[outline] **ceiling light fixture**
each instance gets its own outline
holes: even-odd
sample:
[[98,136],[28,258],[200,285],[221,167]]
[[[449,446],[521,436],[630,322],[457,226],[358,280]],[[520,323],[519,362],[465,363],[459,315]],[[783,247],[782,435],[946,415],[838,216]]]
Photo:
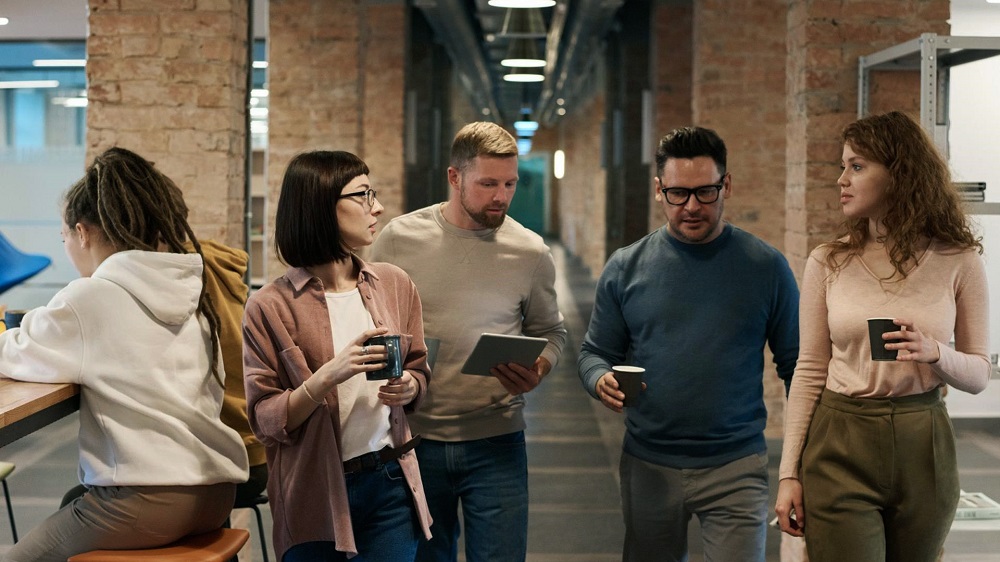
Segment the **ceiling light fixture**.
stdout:
[[19,89],[42,88],[57,88],[60,83],[56,80],[27,80],[23,81],[0,81],[0,89]]
[[503,77],[505,81],[512,82],[540,82],[544,80],[544,75],[539,72],[540,71],[521,68],[512,68],[510,72]]
[[499,35],[503,37],[517,38],[522,38],[545,37],[547,33],[543,17],[539,9],[512,9],[507,9],[501,30]]
[[32,61],[32,65],[35,67],[86,67],[86,59],[37,59]]
[[520,137],[533,137],[539,126],[539,122],[531,120],[530,115],[522,115],[522,119],[518,121],[515,121],[513,125],[515,130]]
[[253,61],[252,66],[252,68],[257,69],[264,69],[268,68],[268,61]]
[[501,65],[507,67],[536,68],[540,68],[546,66],[546,61],[540,57],[535,39],[518,38],[511,41],[508,48],[505,58],[501,61]]
[[9,19],[5,17],[0,17],[0,25],[5,25],[9,24]]
[[261,98],[269,96],[269,89],[251,89],[251,97]]
[[488,4],[491,6],[501,8],[546,8],[554,6],[556,4],[555,0],[489,0]]

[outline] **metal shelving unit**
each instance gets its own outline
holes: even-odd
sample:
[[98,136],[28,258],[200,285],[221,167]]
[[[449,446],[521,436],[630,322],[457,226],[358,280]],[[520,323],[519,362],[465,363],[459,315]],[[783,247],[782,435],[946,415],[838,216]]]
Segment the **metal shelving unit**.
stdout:
[[944,156],[948,157],[948,112],[950,73],[952,67],[1000,55],[1000,37],[943,36],[932,33],[924,33],[920,37],[888,48],[870,55],[859,57],[858,89],[858,117],[863,117],[868,113],[869,103],[870,75],[871,71],[920,71],[920,123],[932,136]]

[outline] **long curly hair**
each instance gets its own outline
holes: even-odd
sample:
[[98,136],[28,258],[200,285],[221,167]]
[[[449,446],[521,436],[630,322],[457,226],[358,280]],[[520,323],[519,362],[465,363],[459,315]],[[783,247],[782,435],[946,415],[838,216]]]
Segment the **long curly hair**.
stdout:
[[[882,164],[888,169],[890,179],[881,196],[888,203],[881,221],[885,228],[890,262],[898,274],[905,278],[907,274],[906,264],[917,258],[922,239],[929,238],[958,249],[977,249],[980,254],[984,251],[980,238],[974,234],[952,181],[948,165],[920,125],[904,113],[895,111],[860,119],[846,126],[841,133],[841,140],[860,156]],[[869,232],[868,218],[845,218],[835,241],[828,243],[827,264],[834,272],[842,269],[851,258],[860,254],[867,238],[876,234]]]
[[[187,220],[188,209],[178,186],[151,163],[137,154],[124,148],[114,147],[97,156],[82,178],[69,188],[64,197],[64,222],[71,226],[83,222],[99,228],[110,244],[119,251],[130,250],[157,251],[164,245],[169,253],[187,253],[183,242],[190,240],[196,251],[204,259],[200,245]],[[202,288],[197,311],[207,319],[210,328],[212,348],[212,373],[220,383],[225,384],[217,367],[220,319],[205,286],[205,268],[202,277]]]

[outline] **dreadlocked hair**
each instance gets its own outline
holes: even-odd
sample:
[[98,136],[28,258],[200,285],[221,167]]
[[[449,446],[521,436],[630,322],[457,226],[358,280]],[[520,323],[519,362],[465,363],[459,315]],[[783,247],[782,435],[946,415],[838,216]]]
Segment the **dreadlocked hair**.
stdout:
[[[960,197],[952,182],[948,165],[922,127],[904,112],[893,112],[865,117],[846,126],[841,135],[841,141],[864,158],[880,163],[888,169],[890,179],[882,194],[883,200],[888,202],[881,223],[885,225],[889,259],[895,270],[904,279],[907,275],[907,263],[917,258],[921,240],[925,238],[936,240],[954,248],[983,250],[981,238],[975,235],[961,205]],[[876,234],[869,231],[869,221],[865,218],[845,219],[834,242],[828,243],[827,266],[838,272],[851,258],[860,254],[867,238]]]
[[[182,192],[173,181],[156,169],[153,164],[132,151],[117,146],[97,156],[82,178],[70,187],[64,198],[64,222],[70,226],[83,222],[100,228],[103,235],[116,250],[160,251],[164,248],[171,253],[186,254],[184,240],[190,240],[196,252],[204,258],[201,247],[187,220],[188,209],[183,200]],[[202,269],[202,285],[197,312],[207,319],[210,329],[212,352],[211,366],[213,375],[222,386],[224,381],[218,367],[219,332],[220,320],[206,287],[206,268]]]

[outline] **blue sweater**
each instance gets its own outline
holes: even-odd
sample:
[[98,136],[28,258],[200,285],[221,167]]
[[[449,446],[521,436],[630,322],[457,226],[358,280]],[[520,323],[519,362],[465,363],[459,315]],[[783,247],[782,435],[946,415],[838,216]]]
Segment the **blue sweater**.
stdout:
[[579,373],[585,388],[596,398],[596,381],[614,365],[629,364],[646,368],[643,380],[647,386],[636,407],[626,408],[624,451],[645,461],[674,468],[712,468],[767,449],[763,434],[767,414],[763,399],[764,343],[770,346],[779,375],[788,389],[798,354],[798,288],[786,259],[774,248],[745,231],[727,224],[719,237],[707,244],[683,244],[661,228],[612,254],[600,278],[589,327],[579,358]]

